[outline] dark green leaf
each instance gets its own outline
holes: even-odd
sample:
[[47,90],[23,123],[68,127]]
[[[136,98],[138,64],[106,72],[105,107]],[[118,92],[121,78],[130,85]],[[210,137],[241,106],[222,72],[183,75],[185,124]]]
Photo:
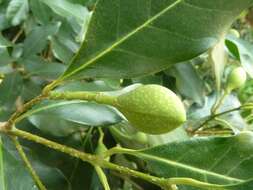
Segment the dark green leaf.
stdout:
[[10,110],[14,109],[15,102],[19,95],[21,94],[23,82],[22,78],[19,73],[12,73],[8,75],[4,78],[4,79],[0,86],[0,104],[2,107],[3,105],[5,110]]
[[129,78],[160,71],[167,68],[172,64],[188,60],[202,53],[212,46],[215,45],[228,29],[232,22],[241,11],[252,4],[253,0],[215,0],[211,1],[195,0],[171,0],[167,1],[161,0],[150,1],[144,0],[134,0],[130,1],[122,0],[100,0],[97,5],[93,14],[85,40],[78,54],[72,61],[71,65],[62,77],[64,79],[75,76],[92,77],[124,77]]
[[[238,183],[237,187],[231,187],[223,188],[228,190],[231,189],[244,190],[241,183],[248,182],[246,181],[252,179],[252,173],[253,159],[252,155],[253,151],[253,133],[249,132],[245,132],[237,136],[222,138],[195,138],[195,139],[183,142],[177,142],[148,149],[138,151],[134,151],[133,155],[137,156],[147,162],[149,170],[159,176],[164,177],[187,177],[196,179],[202,181],[216,184],[227,185],[235,185]],[[253,189],[253,184],[252,182],[247,185],[248,189]]]
[[1,66],[4,65],[6,65],[12,62],[13,60],[10,56],[8,51],[7,48],[3,47],[0,47],[0,58],[1,56],[0,62]]
[[47,25],[34,27],[33,29],[28,35],[24,42],[24,50],[23,57],[26,58],[39,52],[42,50],[43,50],[47,43],[48,37],[55,34],[58,30],[60,26],[60,23],[53,23]]
[[0,48],[11,47],[12,45],[12,43],[8,40],[0,33]]
[[66,66],[62,64],[55,62],[48,62],[39,57],[35,56],[30,56],[30,57],[26,59],[21,61],[25,66],[26,71],[28,72],[28,76],[36,76],[45,79],[55,79],[60,75],[63,73],[66,68]]
[[[0,136],[0,189],[3,190],[26,190],[31,189],[38,190],[38,189],[36,185],[24,164],[17,153],[15,149],[15,147],[11,146],[10,142],[8,143],[9,140],[5,137]],[[12,175],[15,173],[15,176]]]
[[[20,156],[17,151],[15,147],[10,140],[6,137],[2,136],[0,139],[0,190],[36,190],[38,189],[34,181]],[[40,162],[38,158],[27,148],[23,147],[26,152],[27,156],[35,170],[38,174],[43,182],[46,186],[48,190],[65,190],[69,189],[68,187],[68,183],[65,178],[63,174],[59,170],[55,168],[51,168]],[[15,177],[13,177],[13,173],[15,173]]]

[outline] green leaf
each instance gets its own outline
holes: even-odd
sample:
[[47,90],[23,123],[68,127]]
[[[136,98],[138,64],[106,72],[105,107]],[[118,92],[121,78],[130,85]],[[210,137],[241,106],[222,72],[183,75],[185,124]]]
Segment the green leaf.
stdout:
[[66,66],[57,62],[48,62],[44,60],[40,57],[36,56],[30,56],[30,57],[26,59],[21,61],[21,63],[23,63],[25,67],[25,69],[28,73],[27,76],[36,76],[45,79],[55,79],[59,76],[60,76],[62,72],[66,69]]
[[250,43],[242,39],[237,38],[232,36],[228,36],[226,42],[227,47],[232,55],[234,55],[235,58],[239,59],[246,72],[248,73],[251,78],[253,78],[253,45]]
[[121,121],[122,119],[118,113],[114,108],[108,106],[102,105],[97,104],[92,102],[78,101],[46,101],[37,105],[32,109],[25,114],[24,114],[22,118],[29,117],[29,121],[41,130],[53,135],[58,136],[65,136],[79,130],[80,128],[90,126],[105,126],[117,123]]
[[39,52],[44,49],[47,43],[48,38],[53,35],[57,33],[60,26],[60,25],[59,21],[58,23],[52,23],[47,25],[34,27],[32,31],[29,33],[24,42],[24,48],[23,57],[26,58]]
[[[130,152],[129,153],[138,157],[141,159],[146,161],[150,172],[155,173],[157,176],[170,178],[173,177],[186,177],[193,178],[200,181],[216,184],[227,185],[235,185],[238,187],[236,188],[232,186],[223,189],[239,189],[244,190],[241,186],[246,184],[239,184],[244,183],[251,179],[252,179],[253,153],[253,133],[249,132],[244,132],[237,136],[223,138],[221,137],[197,138],[182,142],[176,142],[138,151]],[[253,189],[253,182],[248,183],[248,189]]]
[[170,0],[166,1],[162,0],[151,1],[147,0],[134,0],[130,1],[122,0],[100,0],[97,4],[91,20],[89,26],[85,40],[78,54],[74,58],[68,69],[64,74],[61,79],[80,76],[87,77],[98,77],[127,78],[140,76],[145,74],[157,72],[166,69],[172,64],[188,60],[204,52],[209,48],[217,43],[226,32],[233,21],[240,12],[252,4],[253,0],[216,0],[210,1],[196,0],[192,1],[188,0]]
[[8,40],[0,33],[0,48],[2,48],[11,47],[12,45],[12,43]]
[[175,65],[172,69],[165,72],[165,73],[170,74],[176,78],[176,84],[177,88],[182,95],[192,100],[200,105],[203,105],[204,101],[204,84],[198,73],[196,71],[194,67],[190,63],[186,62],[184,63],[180,63]]
[[3,106],[5,111],[14,109],[15,102],[18,97],[21,93],[23,84],[23,80],[19,73],[12,73],[8,75],[7,74],[0,86],[0,105]]
[[29,2],[30,4],[30,8],[33,14],[33,15],[40,24],[48,24],[50,21],[51,16],[52,18],[52,13],[50,12],[52,12],[49,7],[47,7],[43,2],[42,4],[41,0],[33,0]]
[[13,60],[14,59],[10,57],[9,53],[7,48],[0,47],[0,58],[1,56],[0,63],[2,65],[6,65],[12,62]]
[[[192,128],[197,128],[202,124],[203,124],[206,119],[208,119],[211,114],[211,109],[213,105],[215,102],[215,94],[211,94],[211,95],[205,98],[205,103],[203,106],[199,107],[199,105],[194,104],[188,109],[187,113],[187,119],[188,117],[187,123],[187,127]],[[221,118],[225,120],[229,123],[235,128],[241,130],[247,126],[246,122],[244,120],[241,115],[239,111],[235,111],[225,115],[221,117]],[[226,97],[222,105],[218,110],[218,112],[222,112],[239,107],[241,104],[237,97],[233,94],[230,94],[230,95]]]
[[85,19],[88,14],[89,14],[87,8],[79,4],[75,4],[70,2],[66,0],[53,0],[55,1],[49,0],[40,0],[48,6],[56,13],[61,16],[68,19],[71,18],[75,18],[80,24],[80,25],[84,24]]
[[[38,189],[32,178],[29,173],[16,151],[15,148],[7,144],[8,139],[4,138],[0,136],[0,189],[3,190],[26,190],[31,189],[38,190]],[[15,176],[12,175],[15,173]]]
[[69,62],[73,55],[73,54],[77,52],[80,46],[81,45],[76,42],[75,37],[77,35],[73,30],[71,26],[68,22],[63,22],[59,30],[58,34],[53,37],[51,43],[52,41],[52,49],[54,56],[62,61],[62,62],[67,63]]
[[28,13],[29,9],[28,0],[11,0],[7,8],[6,14],[6,18],[10,20],[12,25],[15,26],[19,24],[24,20],[27,18]]
[[[36,190],[38,189],[34,181],[20,156],[17,151],[15,147],[12,143],[9,138],[4,136],[0,136],[0,190]],[[38,157],[31,151],[27,147],[23,147],[33,167],[40,177],[43,182],[46,186],[48,190],[67,190],[68,183],[62,172],[55,168],[52,168],[46,165],[39,161]],[[14,173],[16,177],[12,177]]]

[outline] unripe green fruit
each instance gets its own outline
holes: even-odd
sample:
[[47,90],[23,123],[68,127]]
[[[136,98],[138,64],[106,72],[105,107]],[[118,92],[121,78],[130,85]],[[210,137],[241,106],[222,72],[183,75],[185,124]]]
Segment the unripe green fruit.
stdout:
[[121,111],[131,124],[134,127],[140,131],[151,134],[161,134],[169,132],[183,124],[186,120],[186,113],[183,105],[180,99],[173,92],[166,88],[158,85],[143,85],[129,92],[124,94],[117,97],[117,108]]
[[245,83],[247,79],[247,75],[245,71],[242,67],[237,67],[232,70],[228,76],[227,83],[226,91],[230,92],[231,91],[238,88],[242,87]]
[[148,143],[148,138],[146,134],[141,132],[137,132],[134,136],[133,134],[133,140],[134,140],[139,143],[144,145]]
[[238,38],[240,38],[240,34],[237,30],[233,29],[230,29],[229,34],[230,34]]

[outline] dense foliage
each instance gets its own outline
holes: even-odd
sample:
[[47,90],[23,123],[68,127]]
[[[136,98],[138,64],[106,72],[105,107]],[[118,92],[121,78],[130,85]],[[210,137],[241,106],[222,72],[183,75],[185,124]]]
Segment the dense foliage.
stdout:
[[177,190],[217,189],[230,190],[253,190],[253,76],[253,17],[252,0],[68,0],[0,0],[0,136],[0,190],[136,190]]

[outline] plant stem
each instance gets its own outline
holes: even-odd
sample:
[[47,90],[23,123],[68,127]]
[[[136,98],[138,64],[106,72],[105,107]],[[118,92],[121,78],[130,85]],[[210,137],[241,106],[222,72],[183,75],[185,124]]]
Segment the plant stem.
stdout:
[[21,110],[15,112],[6,123],[5,126],[6,129],[11,129],[13,125],[14,125],[19,116],[21,115],[31,108],[32,106],[46,98],[45,96],[40,95],[36,97],[30,101],[24,104]]
[[98,157],[95,156],[90,154],[79,151],[73,148],[68,147],[49,140],[39,136],[14,128],[10,130],[3,128],[5,127],[0,127],[0,132],[15,136],[41,144],[46,146],[52,149],[68,154],[72,156],[73,157],[79,158],[84,161],[86,161],[90,163],[97,162]]
[[[76,173],[76,171],[79,165],[80,161],[81,160],[77,159],[76,160],[73,171],[72,172],[70,176],[69,180],[71,183],[74,178]],[[91,126],[87,133],[84,139],[81,144],[82,144],[83,149],[85,149],[86,144],[88,140],[88,139],[90,136],[93,130],[93,126],[92,128]]]
[[24,28],[21,28],[11,41],[13,44],[16,43],[16,42],[22,34],[24,32]]
[[47,96],[50,92],[52,90],[57,86],[63,82],[60,80],[56,80],[46,86],[43,90],[42,93],[43,95]]
[[243,105],[229,110],[216,114],[210,116],[198,127],[194,129],[188,130],[190,133],[194,133],[201,128],[207,124],[211,121],[216,118],[227,114],[232,112],[249,109],[253,109],[253,104],[251,103],[247,103]]
[[[98,167],[106,168],[117,171],[122,174],[129,175],[133,177],[140,178],[163,188],[167,189],[171,188],[175,184],[192,186],[207,189],[224,189],[224,186],[220,185],[206,183],[198,181],[193,179],[187,178],[161,178],[137,171],[131,169],[126,167],[117,165],[105,160],[99,156],[93,155],[79,151],[70,147],[65,146],[38,136],[18,129],[13,128],[12,130],[5,129],[3,126],[0,126],[0,132],[19,137],[38,143],[53,149],[70,155],[71,156],[78,158],[91,164],[95,166],[100,166]],[[119,148],[111,149],[111,153],[123,153],[136,155],[135,154],[137,151]]]
[[[207,183],[196,180],[189,178],[160,178],[152,176],[150,176],[147,174],[144,176],[141,175],[144,173],[139,174],[139,172],[137,171],[132,171],[127,174],[135,177],[139,177],[141,176],[142,179],[152,182],[157,185],[164,188],[165,189],[171,189],[173,185],[187,185],[195,187],[197,187],[205,189],[210,189],[210,188],[219,190],[217,189],[225,190],[224,186],[223,185],[219,185]],[[138,154],[138,151],[124,148],[116,147],[109,150],[108,149],[107,155],[110,156],[114,154],[127,154],[135,156]],[[114,168],[114,170],[117,170],[117,168]]]
[[16,148],[19,154],[24,162],[30,173],[35,182],[40,190],[46,190],[46,188],[43,184],[36,172],[33,168],[26,155],[24,151],[17,138],[18,137],[11,136],[10,137],[15,145]]
[[117,101],[116,97],[107,95],[103,94],[105,93],[97,92],[88,92],[80,91],[78,92],[50,92],[49,97],[49,99],[56,100],[63,100],[61,99],[70,100],[74,100],[76,99],[81,100],[94,101],[98,103],[111,105],[113,106],[117,105]]
[[94,166],[96,172],[100,180],[100,181],[102,184],[104,188],[104,190],[110,190],[110,186],[109,186],[107,178],[102,168],[98,166]]
[[226,90],[223,95],[222,94],[221,98],[218,99],[218,100],[214,105],[211,110],[212,115],[216,114],[217,111],[223,103],[228,94],[228,93]]

